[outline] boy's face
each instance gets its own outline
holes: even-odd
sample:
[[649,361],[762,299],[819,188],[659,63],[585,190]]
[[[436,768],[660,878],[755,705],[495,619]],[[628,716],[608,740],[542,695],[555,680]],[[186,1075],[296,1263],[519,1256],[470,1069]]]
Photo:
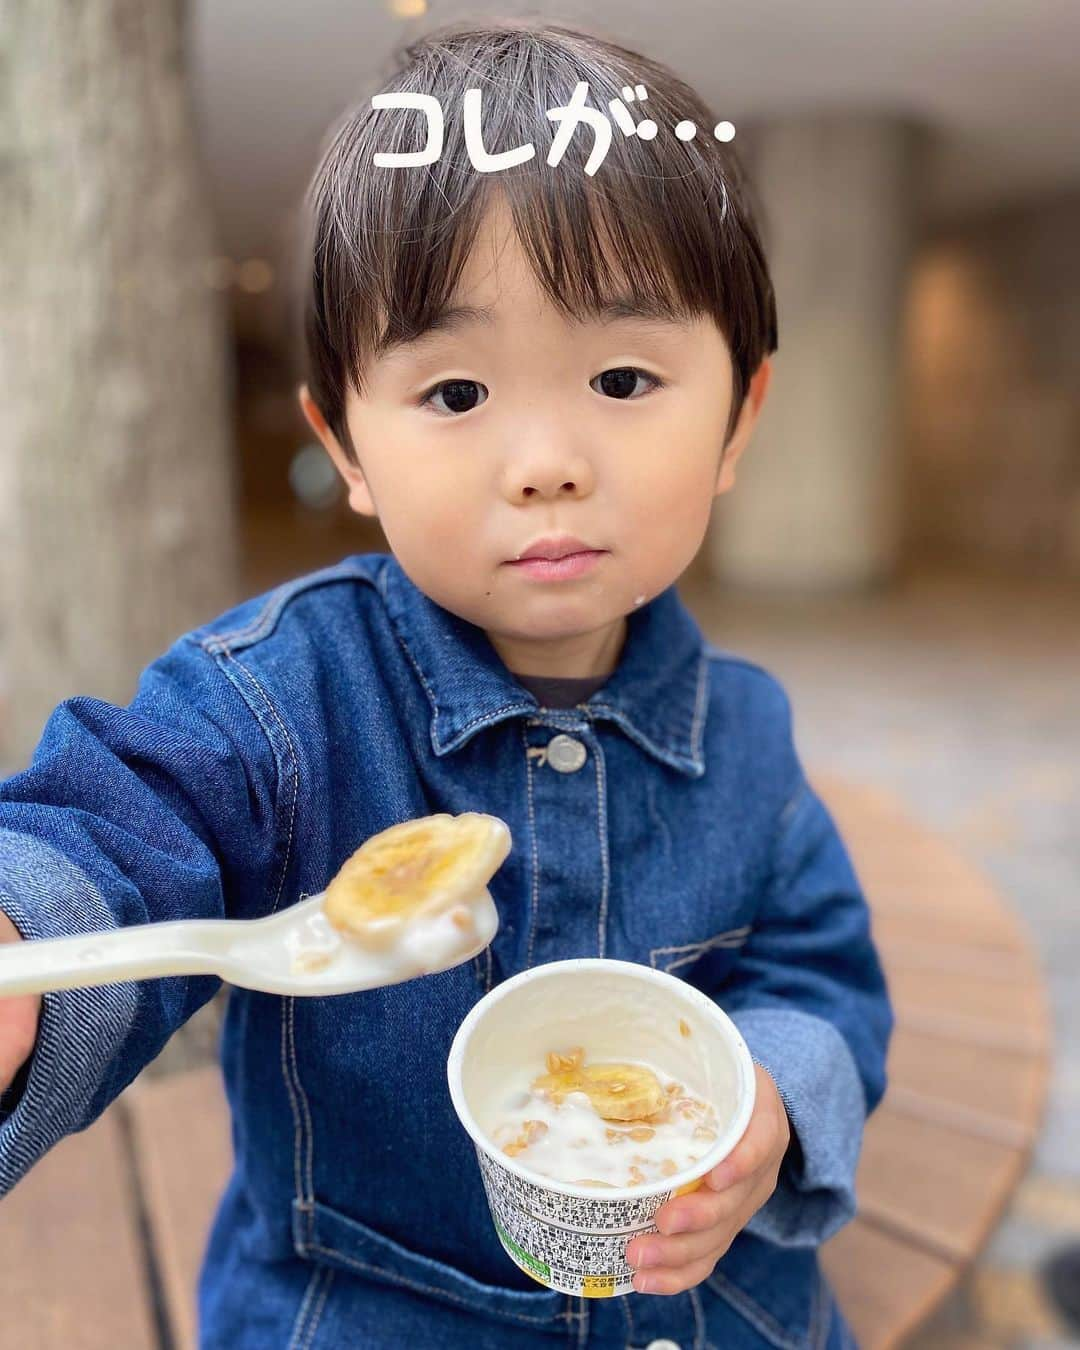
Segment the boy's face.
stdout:
[[[710,318],[680,324],[668,319],[615,318],[609,321],[568,322],[551,304],[534,278],[501,201],[488,212],[451,304],[490,310],[490,322],[469,319],[390,351],[368,368],[364,398],[350,390],[346,416],[360,465],[350,463],[306,391],[300,390],[301,407],[347,483],[352,509],[378,518],[397,560],[415,585],[442,606],[483,629],[510,670],[525,674],[588,675],[613,671],[625,633],[625,616],[675,581],[694,558],[708,527],[713,497],[732,487],[734,466],[757,416],[770,373],[766,362],[758,372],[720,464],[732,396],[732,367],[725,339]],[[582,574],[566,580],[537,577],[513,561],[542,537],[570,535],[600,554]]]

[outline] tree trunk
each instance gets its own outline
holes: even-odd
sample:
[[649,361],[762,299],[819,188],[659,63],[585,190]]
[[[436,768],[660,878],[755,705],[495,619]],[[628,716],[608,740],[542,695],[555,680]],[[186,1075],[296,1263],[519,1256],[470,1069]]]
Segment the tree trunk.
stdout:
[[127,702],[142,667],[184,630],[210,617],[235,594],[234,470],[232,466],[228,330],[222,292],[213,285],[214,237],[193,130],[185,73],[182,0],[3,0],[0,53],[0,662],[7,672],[9,706],[0,760],[15,768],[25,762],[53,705],[78,692]]

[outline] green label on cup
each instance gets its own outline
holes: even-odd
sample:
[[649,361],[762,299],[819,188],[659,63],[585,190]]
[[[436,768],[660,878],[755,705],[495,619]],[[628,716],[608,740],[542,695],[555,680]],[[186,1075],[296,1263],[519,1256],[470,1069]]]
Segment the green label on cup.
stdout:
[[550,1267],[523,1250],[509,1235],[498,1221],[494,1220],[498,1235],[510,1252],[525,1266],[528,1271],[544,1281],[550,1281],[551,1277]]

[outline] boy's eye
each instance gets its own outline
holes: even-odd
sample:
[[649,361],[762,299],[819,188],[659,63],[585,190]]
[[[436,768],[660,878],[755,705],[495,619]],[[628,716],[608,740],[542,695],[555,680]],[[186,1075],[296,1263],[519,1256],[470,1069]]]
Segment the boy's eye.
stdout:
[[[484,386],[473,380],[446,380],[435,386],[421,401],[421,407],[441,395],[443,399],[443,409],[433,405],[437,411],[458,414],[468,412],[485,400],[488,394]],[[476,398],[477,391],[483,391],[483,398]]]
[[[463,414],[480,405],[489,396],[486,387],[474,380],[456,379],[442,381],[422,398],[421,406],[431,405],[434,411],[456,415]],[[648,381],[652,388],[660,388],[664,384],[659,378],[633,367],[620,367],[604,371],[590,383],[592,387],[606,396],[625,401],[641,395],[635,391],[639,378]],[[437,399],[442,399],[442,406],[438,405]]]
[[601,387],[598,391],[609,397],[624,400],[633,398],[636,381],[640,377],[650,382],[654,388],[662,387],[663,382],[656,377],[632,367],[623,367],[606,370],[596,378]]

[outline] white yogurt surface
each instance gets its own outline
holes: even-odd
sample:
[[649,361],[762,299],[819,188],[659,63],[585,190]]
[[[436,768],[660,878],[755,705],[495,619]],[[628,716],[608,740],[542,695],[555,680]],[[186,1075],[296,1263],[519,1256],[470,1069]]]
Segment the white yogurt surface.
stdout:
[[713,1145],[719,1135],[715,1109],[656,1066],[639,1061],[619,1061],[642,1064],[656,1075],[668,1098],[667,1120],[660,1122],[607,1120],[597,1113],[585,1091],[569,1092],[558,1105],[542,1091],[532,1090],[531,1083],[545,1071],[544,1066],[522,1069],[507,1086],[493,1135],[496,1144],[525,1167],[544,1176],[577,1185],[601,1183],[618,1188],[663,1180],[697,1162]]
[[279,971],[290,992],[297,992],[296,981],[309,982],[312,995],[373,988],[445,970],[477,954],[493,939],[498,928],[498,914],[487,888],[435,916],[414,915],[404,926],[400,936],[387,947],[374,950],[331,926],[322,908],[322,896],[311,897],[297,906],[292,921],[280,926],[283,916],[248,924],[229,945],[227,955],[243,963],[252,963],[269,972]]

